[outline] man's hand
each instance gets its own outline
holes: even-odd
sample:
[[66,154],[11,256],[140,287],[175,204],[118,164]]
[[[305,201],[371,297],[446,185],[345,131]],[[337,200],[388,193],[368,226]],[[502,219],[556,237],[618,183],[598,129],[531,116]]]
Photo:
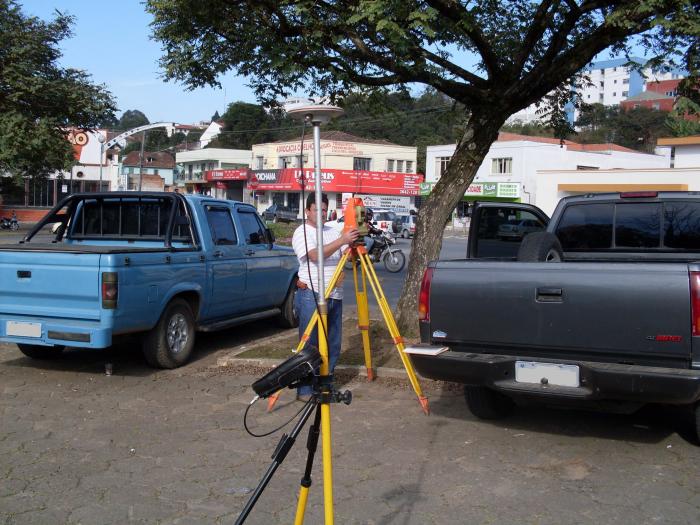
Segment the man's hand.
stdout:
[[352,228],[347,230],[343,230],[341,237],[343,244],[347,244],[350,245],[357,241],[360,235],[360,231],[356,228]]

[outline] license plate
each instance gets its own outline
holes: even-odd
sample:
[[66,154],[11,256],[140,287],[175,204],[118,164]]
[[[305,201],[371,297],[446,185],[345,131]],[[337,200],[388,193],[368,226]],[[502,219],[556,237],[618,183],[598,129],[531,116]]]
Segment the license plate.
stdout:
[[515,378],[516,382],[527,383],[546,384],[571,387],[580,387],[579,374],[579,367],[575,365],[560,364],[520,361],[516,361],[515,368]]
[[41,337],[41,332],[42,328],[41,323],[18,322],[14,321],[6,321],[6,336],[17,336],[38,338]]

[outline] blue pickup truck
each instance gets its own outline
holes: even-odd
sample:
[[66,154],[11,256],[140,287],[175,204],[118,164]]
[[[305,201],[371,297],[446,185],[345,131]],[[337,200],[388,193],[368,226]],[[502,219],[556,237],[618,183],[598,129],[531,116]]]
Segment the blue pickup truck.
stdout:
[[293,306],[298,263],[292,249],[275,245],[274,238],[251,205],[206,197],[157,192],[113,192],[105,193],[74,194],[65,198],[17,244],[0,246],[0,341],[14,343],[29,357],[43,359],[59,356],[65,347],[108,348],[118,336],[141,333],[143,353],[149,365],[172,369],[186,363],[193,350],[196,331],[212,331],[267,317],[276,317],[283,326],[292,327],[298,324]]

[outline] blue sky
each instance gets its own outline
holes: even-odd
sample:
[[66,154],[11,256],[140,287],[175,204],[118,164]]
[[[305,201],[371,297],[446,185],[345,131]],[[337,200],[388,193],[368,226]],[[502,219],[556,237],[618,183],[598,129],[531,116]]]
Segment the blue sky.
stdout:
[[161,55],[160,45],[149,38],[151,16],[146,13],[140,0],[123,0],[119,2],[107,2],[103,0],[19,0],[25,13],[47,20],[53,18],[56,9],[74,16],[73,37],[62,42],[61,47],[64,54],[61,65],[82,69],[91,74],[95,82],[105,84],[117,100],[118,114],[129,109],[138,109],[144,112],[151,122],[170,121],[181,123],[191,123],[209,119],[217,110],[222,114],[229,103],[236,101],[256,102],[253,92],[245,86],[245,80],[230,74],[222,78],[222,89],[207,88],[188,91],[177,83],[163,81],[158,62]]

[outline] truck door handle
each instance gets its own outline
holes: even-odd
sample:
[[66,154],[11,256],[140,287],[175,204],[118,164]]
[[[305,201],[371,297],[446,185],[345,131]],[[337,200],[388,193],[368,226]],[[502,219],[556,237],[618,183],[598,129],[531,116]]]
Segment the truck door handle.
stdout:
[[222,251],[215,251],[213,254],[213,256],[219,258],[224,256],[222,255],[224,255]]
[[563,288],[537,288],[536,293],[536,300],[539,302],[563,302]]
[[248,255],[253,255],[255,254],[255,250],[249,249],[245,251],[245,254]]

